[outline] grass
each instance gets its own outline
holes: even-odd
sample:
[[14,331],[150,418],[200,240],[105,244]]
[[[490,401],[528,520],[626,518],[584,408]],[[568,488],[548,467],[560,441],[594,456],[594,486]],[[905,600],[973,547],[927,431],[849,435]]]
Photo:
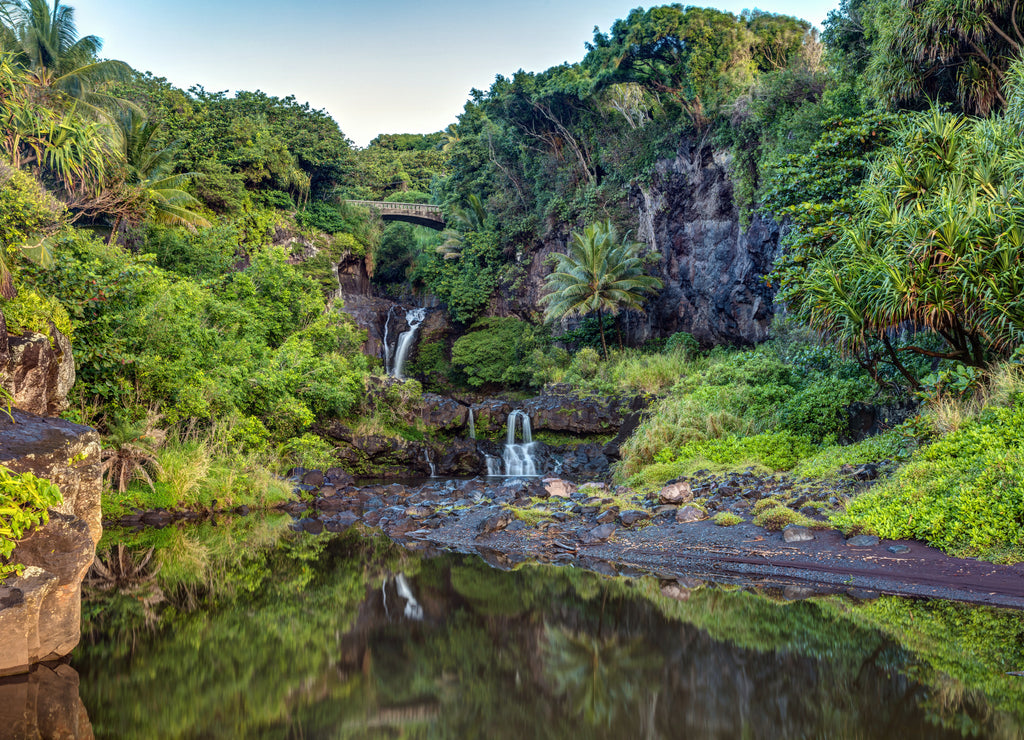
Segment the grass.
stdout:
[[797,525],[812,528],[829,528],[827,524],[812,519],[783,505],[775,503],[777,505],[767,507],[758,513],[753,520],[755,524],[771,531],[780,531],[790,525]]

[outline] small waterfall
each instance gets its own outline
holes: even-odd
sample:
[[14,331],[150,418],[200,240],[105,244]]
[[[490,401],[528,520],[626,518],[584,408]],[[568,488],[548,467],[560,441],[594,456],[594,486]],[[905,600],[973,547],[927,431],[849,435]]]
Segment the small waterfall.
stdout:
[[412,620],[421,621],[424,615],[423,607],[417,601],[404,575],[400,572],[396,578],[396,589],[400,597],[407,600],[403,612],[405,617]]
[[394,363],[389,374],[399,379],[404,379],[403,373],[406,360],[414,342],[419,327],[426,315],[426,308],[417,308],[409,310],[405,315],[410,328],[399,335],[395,353]]
[[502,475],[502,459],[491,455],[485,455],[487,470],[487,477],[497,477]]
[[425,460],[429,467],[430,473],[430,477],[432,478],[436,477],[436,471],[434,463],[430,460],[429,451],[426,447],[423,450]]
[[476,436],[474,420],[474,416],[472,408],[470,408],[468,414],[468,418],[469,438],[475,440]]
[[[534,456],[535,444],[532,439],[532,433],[529,415],[521,410],[514,410],[509,414],[507,423],[508,427],[505,447],[503,453],[505,475],[512,477],[529,477],[538,475],[536,457]],[[517,427],[521,427],[521,442],[516,441],[516,433]]]

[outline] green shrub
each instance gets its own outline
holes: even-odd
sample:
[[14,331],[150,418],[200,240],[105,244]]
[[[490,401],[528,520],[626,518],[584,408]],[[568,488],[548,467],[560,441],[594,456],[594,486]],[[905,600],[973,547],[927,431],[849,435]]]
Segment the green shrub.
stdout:
[[0,466],[0,583],[11,573],[20,574],[23,570],[23,566],[8,563],[17,543],[27,531],[36,526],[46,524],[49,519],[48,509],[61,503],[62,497],[59,488],[47,480],[38,478],[31,473],[16,474],[5,467]]
[[0,301],[0,305],[7,323],[8,331],[13,334],[20,334],[28,332],[36,332],[47,336],[51,336],[50,321],[63,334],[71,339],[75,333],[67,311],[56,298],[42,296],[28,288],[22,288],[13,299]]
[[797,525],[812,528],[820,528],[824,526],[821,522],[816,521],[783,505],[776,505],[764,509],[758,513],[753,520],[755,524],[771,531],[780,531],[790,525]]
[[671,335],[665,342],[664,348],[666,352],[682,352],[688,355],[696,354],[699,350],[699,344],[692,334],[685,332],[678,332]]
[[528,323],[513,317],[503,318],[493,317],[480,320],[473,324],[470,331],[455,341],[452,350],[452,366],[464,374],[469,385],[475,387],[487,385],[522,386],[532,380],[533,372],[529,359],[534,351],[545,341],[540,330]]
[[845,512],[834,516],[833,523],[847,530],[869,531],[886,538],[911,538],[923,540],[953,554],[1013,560],[1024,559],[1024,406],[987,408],[977,419],[965,422],[961,428],[916,451],[891,479],[883,482],[850,501]]

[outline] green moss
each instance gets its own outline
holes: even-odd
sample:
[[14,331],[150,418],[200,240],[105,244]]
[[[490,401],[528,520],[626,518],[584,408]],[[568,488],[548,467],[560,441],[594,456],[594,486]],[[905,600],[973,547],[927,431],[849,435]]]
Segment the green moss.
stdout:
[[744,522],[745,521],[742,517],[730,512],[720,512],[713,517],[712,520],[717,526],[727,527],[736,525]]

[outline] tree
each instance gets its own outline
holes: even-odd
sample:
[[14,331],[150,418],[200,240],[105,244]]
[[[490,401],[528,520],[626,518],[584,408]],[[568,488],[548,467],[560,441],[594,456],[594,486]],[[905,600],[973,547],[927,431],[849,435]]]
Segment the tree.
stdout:
[[98,90],[99,86],[108,81],[125,78],[133,72],[126,63],[115,60],[97,61],[97,56],[102,47],[102,40],[94,35],[79,37],[74,19],[74,9],[55,0],[51,9],[46,0],[0,0],[0,49],[13,52],[18,63],[29,72],[40,89],[47,92],[58,91],[96,112],[108,106],[114,99]]
[[639,254],[643,244],[620,240],[613,224],[607,221],[592,224],[581,232],[573,232],[567,254],[554,254],[555,269],[546,279],[548,293],[540,300],[546,304],[545,317],[549,321],[564,317],[581,316],[597,311],[605,359],[609,355],[603,325],[600,321],[602,313],[607,311],[614,316],[623,308],[640,309],[644,296],[662,288],[662,280],[644,273],[644,264]]
[[435,251],[446,259],[454,259],[459,257],[466,234],[484,230],[487,213],[479,196],[475,194],[470,194],[467,199],[467,209],[456,206],[451,207],[447,222],[450,226],[441,233],[445,240]]
[[[157,139],[160,125],[132,109],[127,109],[118,116],[117,120],[125,163],[125,183],[129,189],[140,195],[151,210],[153,222],[164,225],[209,226],[209,222],[193,209],[201,204],[182,188],[195,173],[173,174],[175,145],[164,145]],[[113,242],[123,216],[119,214],[116,219],[110,237]]]

